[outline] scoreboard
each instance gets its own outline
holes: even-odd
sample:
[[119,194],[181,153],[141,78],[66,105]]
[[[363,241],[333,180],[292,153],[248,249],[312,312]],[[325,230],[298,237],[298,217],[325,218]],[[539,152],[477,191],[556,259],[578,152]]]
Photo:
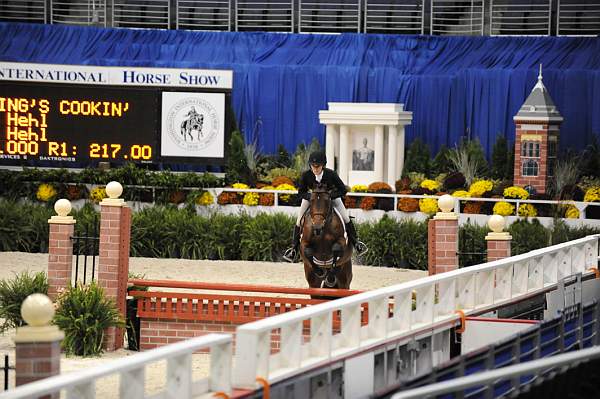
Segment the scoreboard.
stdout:
[[[29,74],[12,73],[12,80],[0,80],[0,165],[35,165],[41,163],[60,166],[91,165],[101,161],[119,163],[190,162],[208,164],[223,164],[225,157],[225,142],[230,130],[231,90],[226,88],[195,87],[189,76],[193,76],[189,69],[179,75],[185,78],[183,85],[164,86],[169,80],[163,70],[158,70],[163,78],[149,81],[156,69],[149,72],[143,68],[130,68],[121,74],[112,70],[105,73],[105,83],[100,85],[102,68],[96,66],[96,76],[92,82],[70,82],[26,79]],[[0,72],[0,79],[7,76],[6,68]],[[201,80],[196,78],[196,85],[201,87]],[[26,71],[37,70],[30,65]],[[123,79],[115,82],[114,75]],[[204,79],[204,86],[211,81]],[[73,76],[86,77],[82,73]]]

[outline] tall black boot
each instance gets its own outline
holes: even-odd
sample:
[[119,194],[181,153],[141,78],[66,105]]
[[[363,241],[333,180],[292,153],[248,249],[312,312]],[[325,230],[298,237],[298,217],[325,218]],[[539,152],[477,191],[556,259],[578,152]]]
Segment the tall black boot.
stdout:
[[359,256],[362,255],[368,251],[368,249],[366,245],[358,239],[357,233],[354,225],[351,221],[345,224],[346,230],[350,244],[352,244],[356,251]]
[[301,229],[300,227],[295,225],[294,228],[292,242],[292,247],[288,248],[285,252],[283,256],[284,259],[289,262],[294,262],[295,259],[298,253],[299,246],[300,242]]

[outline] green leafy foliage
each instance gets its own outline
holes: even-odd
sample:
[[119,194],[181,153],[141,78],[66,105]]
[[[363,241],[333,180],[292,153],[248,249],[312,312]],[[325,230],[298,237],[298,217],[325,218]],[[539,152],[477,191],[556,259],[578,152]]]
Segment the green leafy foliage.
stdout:
[[492,178],[500,180],[507,180],[510,178],[508,172],[510,168],[512,170],[513,166],[511,162],[510,166],[509,164],[510,157],[509,154],[508,142],[506,138],[503,134],[498,134],[497,138],[492,150],[490,174]]
[[369,247],[369,251],[361,258],[365,265],[397,267],[426,270],[427,266],[427,222],[415,222],[411,220],[404,220],[399,222],[385,215],[376,223],[364,223],[357,226],[360,239]]
[[229,151],[226,169],[225,179],[228,184],[231,184],[236,182],[245,181],[250,172],[247,164],[245,150],[245,144],[244,139],[240,131],[233,131],[229,143]]
[[46,252],[47,252],[49,227],[47,221],[55,213],[52,209],[46,206],[34,204],[26,202],[21,203],[0,199],[0,251]]
[[421,139],[417,137],[410,144],[407,149],[403,172],[404,175],[408,175],[408,173],[413,172],[428,174],[431,168],[430,151],[428,145],[424,143]]
[[55,324],[66,334],[62,344],[67,355],[88,356],[96,356],[103,352],[102,347],[105,329],[109,327],[126,327],[122,317],[113,302],[105,297],[103,289],[94,282],[85,286],[80,284],[69,288],[60,295],[57,301],[58,306],[54,320]]
[[517,221],[511,224],[508,229],[509,232],[513,238],[511,244],[511,254],[516,255],[524,253],[550,245],[550,232],[540,223],[538,219],[528,219],[530,218]]
[[11,280],[0,280],[0,333],[4,332],[8,329],[23,326],[25,323],[21,316],[21,303],[30,295],[36,293],[48,294],[48,282],[45,272],[40,272],[33,274],[25,272],[17,275]]
[[245,260],[260,261],[283,261],[282,255],[286,248],[290,245],[293,228],[295,221],[292,217],[282,214],[269,215],[265,213],[261,213],[253,218],[248,219],[241,232],[241,259]]
[[448,173],[449,170],[451,170],[451,163],[449,159],[450,149],[443,144],[433,160],[432,165],[432,171],[431,176],[438,175],[445,173]]

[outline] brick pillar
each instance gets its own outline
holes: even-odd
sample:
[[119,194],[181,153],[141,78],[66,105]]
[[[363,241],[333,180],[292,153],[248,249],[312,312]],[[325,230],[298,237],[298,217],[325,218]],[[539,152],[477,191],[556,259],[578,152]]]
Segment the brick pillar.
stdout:
[[[54,315],[54,307],[50,298],[42,294],[32,294],[26,298],[21,307],[21,315],[28,325],[17,329],[14,339],[16,346],[16,360],[15,364],[16,386],[22,385],[60,374],[61,341],[64,337],[64,333],[50,323]],[[59,399],[60,393],[44,396],[43,398]]]
[[[131,211],[122,199],[118,198],[122,192],[122,186],[116,182],[110,182],[106,187],[106,191],[109,197],[100,203],[101,209],[100,236],[98,274],[98,283],[104,290],[106,297],[115,302],[124,320],[126,313],[126,302],[129,261],[131,216]],[[112,327],[106,330],[104,346],[105,350],[112,351],[123,347],[124,329]]]
[[512,237],[508,232],[504,232],[505,221],[504,217],[497,215],[492,215],[488,221],[488,225],[492,232],[488,233],[485,238],[487,245],[487,261],[490,262],[496,260],[503,259],[511,256],[511,243]]
[[48,294],[52,299],[56,299],[57,293],[70,285],[72,274],[73,248],[72,238],[74,231],[75,219],[71,216],[67,216],[71,209],[71,203],[66,199],[61,199],[56,202],[54,208],[59,216],[53,216],[48,220],[49,226],[48,268],[48,281],[49,283]]
[[437,213],[429,222],[428,227],[428,265],[429,275],[432,275],[458,269],[458,216],[452,210],[454,206],[454,198],[449,195],[443,195],[438,201],[438,205],[442,211]]

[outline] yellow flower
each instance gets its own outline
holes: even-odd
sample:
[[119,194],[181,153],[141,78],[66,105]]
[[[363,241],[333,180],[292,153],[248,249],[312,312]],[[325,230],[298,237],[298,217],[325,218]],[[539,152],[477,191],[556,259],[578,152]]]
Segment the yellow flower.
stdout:
[[495,214],[503,216],[509,216],[514,214],[515,206],[507,202],[501,201],[495,204],[493,208],[493,214]]
[[434,214],[439,211],[437,198],[423,198],[419,200],[419,209],[420,211],[431,215]]
[[485,193],[492,190],[493,186],[493,182],[486,180],[480,180],[471,184],[469,191],[471,197],[480,197]]
[[506,198],[522,199],[525,200],[529,198],[529,192],[528,192],[524,189],[520,187],[514,186],[512,186],[505,189],[504,188],[503,195]]
[[[284,184],[281,184],[276,187],[275,190],[284,191],[295,191],[296,189],[295,187],[289,184]],[[280,195],[279,198],[284,201],[288,201],[290,197],[290,195],[288,194],[283,194],[285,195]]]
[[196,204],[204,206],[210,205],[214,203],[214,199],[213,195],[209,192],[208,191],[204,191],[201,195],[196,198]]
[[521,204],[519,207],[518,211],[518,215],[524,217],[533,217],[537,216],[537,211],[535,207],[531,204]]
[[600,201],[600,187],[596,186],[598,187],[592,187],[587,190],[584,197],[584,202],[596,202]]
[[95,187],[90,193],[90,198],[94,203],[98,203],[102,201],[103,199],[107,197],[106,190],[105,192],[105,187]]
[[368,191],[368,187],[365,185],[355,185],[351,187],[351,192],[366,192]]
[[247,185],[243,183],[235,183],[231,186],[234,188],[239,189],[248,189],[251,188]]
[[259,194],[254,192],[246,192],[243,199],[243,204],[249,206],[254,206],[258,205],[259,198]]
[[36,194],[36,198],[40,201],[45,202],[47,202],[51,200],[55,197],[57,193],[53,186],[49,184],[44,183],[39,186]]
[[470,197],[471,195],[470,193],[464,190],[458,190],[452,193],[453,198],[454,197],[458,197],[463,198]]
[[427,189],[431,191],[435,191],[439,190],[440,186],[439,182],[430,179],[426,179],[421,182],[420,187],[423,188]]
[[571,219],[578,219],[580,215],[579,210],[573,205],[569,205],[565,213],[565,217]]
[[275,190],[275,187],[271,186],[264,186],[260,189],[263,190]]

